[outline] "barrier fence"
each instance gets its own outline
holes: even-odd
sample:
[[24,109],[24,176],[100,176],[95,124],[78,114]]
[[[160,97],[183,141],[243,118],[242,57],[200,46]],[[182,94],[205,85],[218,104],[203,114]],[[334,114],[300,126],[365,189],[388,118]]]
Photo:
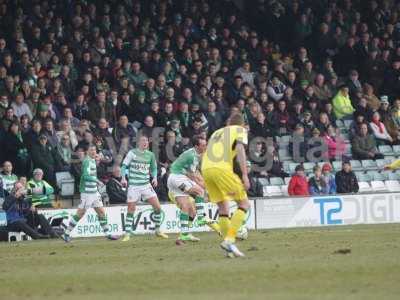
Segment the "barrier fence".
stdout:
[[[263,229],[320,226],[393,223],[400,222],[400,193],[383,193],[381,194],[359,194],[342,196],[278,198],[259,198],[251,200],[251,208],[248,213],[246,224],[249,229]],[[71,234],[76,237],[88,237],[99,236],[103,234],[94,211],[90,209]],[[153,212],[150,205],[138,206],[135,216],[134,228],[137,234],[150,233],[154,228]],[[179,231],[179,210],[174,204],[162,204],[163,213],[161,229],[168,233],[175,233]],[[124,222],[126,214],[126,206],[106,207],[111,232],[115,234],[124,234]],[[60,217],[64,217],[64,224],[66,224],[68,216],[75,212],[75,209],[56,209],[40,211],[49,219]],[[209,217],[216,219],[217,215],[217,207],[213,204],[207,202],[206,211]],[[209,231],[208,227],[198,225],[195,221],[192,227],[192,231]],[[236,205],[232,201],[232,210]]]

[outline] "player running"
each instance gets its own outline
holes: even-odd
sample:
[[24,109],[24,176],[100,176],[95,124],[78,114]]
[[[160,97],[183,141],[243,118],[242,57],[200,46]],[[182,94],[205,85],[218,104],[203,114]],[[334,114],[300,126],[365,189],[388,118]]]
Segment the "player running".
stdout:
[[[198,219],[198,223],[200,226],[207,225],[218,232],[217,224],[207,218],[206,219],[204,208],[204,182],[198,170],[199,165],[202,155],[206,149],[207,145],[207,141],[200,137],[195,137],[193,141],[194,147],[187,150],[180,155],[172,164],[170,168],[170,174],[167,183],[171,200],[173,202],[180,208],[180,219],[181,231],[178,240],[185,242],[186,241],[199,241],[200,239],[189,233],[189,222],[193,221],[197,213]],[[195,203],[193,204],[193,197]]]
[[[157,186],[157,164],[154,154],[148,150],[149,144],[148,136],[141,136],[138,141],[138,147],[129,151],[123,161],[121,170],[122,174],[122,186],[128,186],[127,198],[128,208],[125,225],[125,234],[122,241],[129,241],[133,230],[134,213],[136,209],[136,204],[139,200],[146,201],[154,208],[155,232],[156,236],[163,238],[168,238],[168,235],[160,231],[161,219],[161,207],[156,193],[153,188]],[[128,174],[128,181],[127,183],[126,176]]]
[[93,208],[97,214],[99,222],[107,238],[111,240],[117,240],[117,237],[110,234],[106,213],[97,187],[99,181],[97,177],[97,170],[96,163],[97,151],[95,145],[88,145],[87,154],[82,163],[82,172],[80,180],[80,184],[81,202],[78,207],[76,214],[71,217],[69,221],[69,224],[65,232],[61,237],[66,242],[70,242],[71,238],[70,234],[79,221],[84,215],[89,208]]
[[[248,138],[247,131],[244,127],[244,120],[242,115],[238,114],[233,114],[228,121],[228,126],[215,131],[210,138],[208,146],[202,160],[201,170],[209,196],[209,200],[218,205],[219,213],[219,225],[221,229],[223,240],[220,245],[222,249],[226,251],[229,257],[241,257],[245,255],[239,250],[235,244],[235,239],[238,230],[244,222],[248,210],[250,206],[246,191],[250,186],[247,169],[247,162],[245,148],[248,142]],[[237,201],[238,208],[233,214],[230,220],[229,215],[229,200]],[[241,173],[241,179],[234,171],[234,160],[238,162]]]

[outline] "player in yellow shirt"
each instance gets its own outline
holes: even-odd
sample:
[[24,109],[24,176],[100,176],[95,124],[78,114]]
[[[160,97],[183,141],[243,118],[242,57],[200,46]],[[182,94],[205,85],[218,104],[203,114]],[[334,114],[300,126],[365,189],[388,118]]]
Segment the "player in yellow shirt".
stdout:
[[[207,149],[203,156],[201,168],[202,175],[204,179],[206,189],[208,192],[210,202],[216,203],[219,210],[219,224],[223,239],[220,245],[222,249],[226,251],[229,257],[241,257],[245,255],[239,250],[235,244],[235,238],[238,230],[244,222],[248,210],[250,206],[246,191],[250,186],[247,169],[247,163],[245,146],[248,144],[248,136],[247,131],[244,126],[245,123],[242,115],[238,114],[232,114],[228,121],[228,126],[215,131],[210,138]],[[229,201],[237,201],[238,208],[229,219]],[[241,179],[234,171],[235,160],[238,163],[241,175]]]

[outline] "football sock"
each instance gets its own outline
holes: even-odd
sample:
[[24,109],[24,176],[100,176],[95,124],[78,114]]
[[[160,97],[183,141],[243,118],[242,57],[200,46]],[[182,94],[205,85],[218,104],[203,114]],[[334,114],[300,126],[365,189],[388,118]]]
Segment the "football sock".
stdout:
[[189,228],[192,226],[194,219],[195,218],[189,215],[189,220],[188,224]]
[[227,235],[229,229],[231,225],[231,220],[230,220],[228,215],[219,215],[219,219],[218,223],[221,231],[222,236],[224,239]]
[[109,229],[107,217],[106,215],[101,217],[100,216],[98,217],[99,221],[100,224],[103,230],[106,235],[109,234]]
[[180,213],[180,220],[181,234],[187,234],[189,229],[189,215],[186,213],[182,211]]
[[246,211],[240,208],[238,208],[232,216],[231,221],[231,225],[227,233],[226,239],[230,240],[231,241],[235,241],[236,236],[237,232],[239,229],[243,224],[246,217]]
[[131,234],[133,230],[133,229],[134,213],[128,212],[126,216],[125,223],[125,230],[126,234]]
[[153,215],[153,219],[155,223],[155,228],[157,231],[160,227],[161,223],[161,210],[159,211],[154,211]]
[[196,196],[195,199],[195,203],[197,215],[199,219],[203,219],[205,216],[204,201],[204,197],[200,196]]
[[79,216],[75,214],[76,215],[74,215],[70,218],[68,227],[66,228],[65,233],[66,235],[70,235],[71,231],[72,231],[79,221],[80,220]]

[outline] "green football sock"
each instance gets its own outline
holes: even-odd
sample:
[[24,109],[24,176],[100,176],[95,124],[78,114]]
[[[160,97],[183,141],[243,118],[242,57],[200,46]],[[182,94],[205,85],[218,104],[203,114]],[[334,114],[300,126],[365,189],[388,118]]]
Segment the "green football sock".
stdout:
[[131,234],[133,231],[133,225],[134,217],[134,213],[132,213],[128,212],[126,216],[125,225],[125,231],[127,234]]
[[204,218],[205,216],[204,202],[204,198],[201,196],[196,196],[195,199],[195,203],[197,215],[200,220]]
[[180,214],[180,222],[181,234],[187,234],[189,230],[189,215],[186,213],[181,211]]

